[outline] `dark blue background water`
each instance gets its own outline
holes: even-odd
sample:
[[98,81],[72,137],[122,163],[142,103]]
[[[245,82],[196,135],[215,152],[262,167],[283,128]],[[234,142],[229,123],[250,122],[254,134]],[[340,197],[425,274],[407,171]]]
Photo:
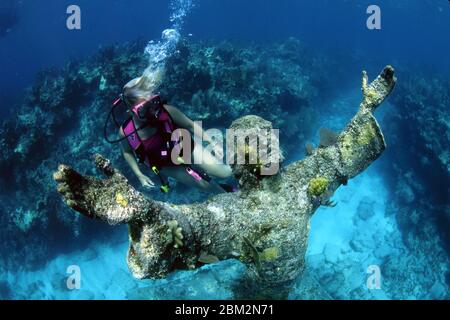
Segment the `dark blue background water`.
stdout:
[[[186,18],[185,34],[191,33],[198,38],[231,39],[243,41],[269,42],[294,36],[318,49],[329,50],[347,49],[365,56],[383,58],[393,63],[417,62],[425,68],[430,66],[450,69],[450,40],[450,4],[444,0],[373,1],[285,0],[265,0],[245,1],[235,0],[219,1],[197,0],[195,10]],[[70,59],[84,57],[96,51],[99,46],[138,39],[148,40],[159,38],[161,31],[170,25],[168,21],[169,12],[167,1],[121,0],[108,1],[100,0],[79,0],[75,2],[82,8],[82,31],[68,31],[65,26],[66,18],[66,8],[74,1],[49,0],[44,3],[30,0],[18,1],[4,0],[0,10],[10,7],[18,11],[20,21],[6,36],[0,39],[0,98],[7,103],[2,103],[2,112],[17,101],[22,89],[31,83],[36,73],[43,68],[62,65]],[[381,5],[382,14],[382,30],[370,31],[365,27],[367,17],[366,8],[371,4]]]

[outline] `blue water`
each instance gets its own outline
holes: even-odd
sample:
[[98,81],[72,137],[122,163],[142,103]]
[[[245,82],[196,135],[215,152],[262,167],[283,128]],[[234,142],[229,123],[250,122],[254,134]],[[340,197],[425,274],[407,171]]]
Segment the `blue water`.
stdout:
[[[87,59],[103,47],[137,40],[158,45],[164,29],[176,26],[180,35],[193,41],[204,40],[220,42],[224,40],[265,45],[296,37],[310,50],[327,56],[331,59],[339,57],[339,64],[350,71],[333,84],[333,93],[319,91],[320,104],[313,107],[320,112],[314,119],[314,128],[326,127],[338,131],[342,129],[355,112],[360,96],[359,72],[365,68],[373,78],[385,64],[393,64],[398,71],[399,82],[409,79],[410,87],[396,92],[376,113],[388,145],[386,152],[369,169],[340,189],[333,198],[339,204],[334,208],[320,208],[313,217],[307,255],[309,275],[332,299],[449,299],[450,209],[449,197],[450,81],[450,2],[443,0],[354,1],[336,0],[245,0],[194,0],[192,10],[186,10],[186,16],[174,21],[168,19],[176,10],[163,0],[95,0],[76,0],[82,11],[82,30],[70,31],[65,27],[67,6],[74,3],[67,1],[1,0],[0,9],[0,115],[5,118],[18,112],[27,88],[34,83],[40,71],[62,67],[70,61]],[[81,240],[61,243],[46,242],[46,235],[37,241],[52,249],[49,256],[35,258],[40,262],[27,264],[20,252],[12,254],[5,248],[0,248],[3,256],[14,255],[14,261],[0,266],[0,299],[117,299],[138,298],[161,299],[232,299],[231,284],[243,271],[243,265],[235,261],[226,261],[191,272],[178,272],[163,280],[134,280],[126,267],[127,231],[123,226],[97,235],[95,228],[105,228],[96,223],[91,230],[81,230]],[[77,264],[82,271],[82,289],[70,291],[65,285],[67,266]],[[372,3],[381,7],[382,30],[366,29],[366,9]],[[380,289],[371,290],[366,287],[367,269],[371,265],[381,266],[382,284]],[[58,226],[50,224],[44,231],[29,230],[12,235],[26,239],[48,233],[59,233]],[[303,295],[300,280],[289,295],[291,299],[310,298]],[[407,108],[407,99],[422,99],[421,112]],[[295,142],[302,146],[308,141],[318,142],[315,130]],[[439,91],[428,96],[414,86],[422,83]],[[302,147],[289,155],[289,162],[305,157]],[[178,0],[172,2],[182,8],[190,1]],[[0,232],[10,232],[10,227],[1,225]],[[10,190],[1,190],[12,202]]]

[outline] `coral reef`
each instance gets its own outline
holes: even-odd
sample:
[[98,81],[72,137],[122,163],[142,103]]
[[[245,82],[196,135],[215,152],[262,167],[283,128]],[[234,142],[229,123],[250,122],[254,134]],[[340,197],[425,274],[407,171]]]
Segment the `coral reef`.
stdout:
[[322,177],[318,177],[311,179],[309,183],[308,191],[312,196],[316,196],[316,197],[320,196],[327,191],[329,183],[327,178]]
[[[130,244],[128,255],[128,265],[136,278],[164,278],[175,269],[194,269],[202,252],[207,252],[223,260],[237,257],[248,266],[243,284],[235,289],[236,296],[263,298],[286,298],[290,288],[305,266],[305,254],[311,216],[320,205],[307,191],[309,182],[317,177],[323,177],[327,182],[328,191],[333,192],[341,185],[367,168],[385,150],[385,141],[373,112],[393,90],[396,81],[393,68],[388,66],[372,83],[368,83],[367,74],[363,74],[362,89],[364,97],[358,112],[337,138],[336,144],[315,150],[311,156],[290,164],[275,176],[260,176],[253,170],[249,170],[243,165],[232,165],[233,172],[240,183],[240,192],[232,194],[221,194],[195,204],[179,205],[154,200],[143,195],[131,186],[125,177],[100,155],[96,155],[95,164],[108,178],[102,179],[83,175],[66,165],[60,165],[53,178],[58,182],[58,189],[68,206],[88,217],[102,220],[112,224],[129,224]],[[237,118],[231,128],[265,128],[268,122],[255,116]],[[167,241],[167,226],[172,234],[182,231],[183,245],[175,247],[172,241]],[[115,200],[118,192],[128,203],[124,206]]]
[[[402,233],[402,240],[408,249],[425,261],[430,270],[442,264],[449,265],[450,257],[450,238],[449,234],[450,224],[449,194],[450,186],[450,164],[448,155],[450,148],[450,118],[448,110],[450,103],[450,78],[446,76],[440,76],[423,71],[419,72],[410,72],[404,69],[403,74],[404,79],[390,102],[395,106],[395,112],[387,114],[382,121],[391,124],[386,128],[386,132],[391,138],[392,149],[386,154],[394,165],[385,168],[385,175],[388,180],[392,190],[391,196],[392,200],[389,210],[396,220]],[[450,271],[446,271],[446,284],[450,287]],[[394,152],[400,148],[403,152]]]

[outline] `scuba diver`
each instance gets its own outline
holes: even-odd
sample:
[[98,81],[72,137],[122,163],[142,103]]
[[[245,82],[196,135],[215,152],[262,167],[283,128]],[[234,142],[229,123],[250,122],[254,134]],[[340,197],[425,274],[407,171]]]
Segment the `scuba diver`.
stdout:
[[[186,129],[193,133],[200,134],[201,138],[209,143],[213,142],[203,129],[178,109],[166,103],[158,94],[154,95],[153,90],[148,88],[145,77],[139,77],[126,84],[120,97],[115,101],[105,124],[105,139],[110,143],[121,143],[123,155],[128,164],[144,188],[154,188],[155,184],[150,177],[142,172],[139,164],[144,164],[152,170],[159,178],[161,185],[161,191],[167,193],[171,189],[167,178],[170,177],[188,186],[193,186],[212,193],[232,192],[236,191],[233,186],[226,184],[219,184],[210,177],[227,178],[231,176],[232,171],[230,166],[219,162],[211,153],[205,150],[201,144],[194,143],[192,138],[186,143],[191,143],[191,148],[186,148],[184,139],[177,140],[173,134],[176,129]],[[192,150],[191,156],[195,159],[203,159],[200,164],[186,164],[181,156],[177,158],[178,163],[174,163],[171,156],[172,150],[178,144],[180,150]],[[130,116],[122,125],[118,125],[113,111],[120,104],[126,105]],[[116,126],[119,128],[119,139],[112,141],[107,137],[106,126],[112,114]]]

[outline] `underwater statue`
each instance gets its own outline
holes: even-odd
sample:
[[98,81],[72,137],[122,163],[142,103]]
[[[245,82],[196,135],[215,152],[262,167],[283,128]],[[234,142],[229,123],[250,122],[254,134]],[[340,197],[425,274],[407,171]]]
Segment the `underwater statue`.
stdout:
[[[127,259],[129,268],[136,278],[164,278],[177,269],[194,269],[205,263],[228,259],[238,259],[248,266],[243,280],[235,286],[235,297],[245,298],[286,299],[290,289],[305,267],[305,256],[312,214],[322,205],[332,205],[330,199],[336,189],[363,171],[380,156],[386,146],[383,135],[373,113],[392,91],[396,82],[393,67],[387,66],[373,82],[369,84],[367,73],[363,73],[362,84],[363,100],[356,115],[333,142],[310,150],[310,155],[283,168],[274,176],[259,176],[253,165],[231,165],[234,175],[240,183],[238,192],[214,195],[202,203],[179,205],[155,201],[144,196],[133,187],[121,173],[116,170],[108,160],[99,155],[95,155],[95,165],[106,175],[106,179],[85,176],[65,165],[60,165],[54,177],[58,184],[57,188],[68,206],[88,217],[102,220],[111,224],[128,224],[130,244]],[[233,121],[231,129],[271,129],[271,123],[257,116],[245,116]]]

